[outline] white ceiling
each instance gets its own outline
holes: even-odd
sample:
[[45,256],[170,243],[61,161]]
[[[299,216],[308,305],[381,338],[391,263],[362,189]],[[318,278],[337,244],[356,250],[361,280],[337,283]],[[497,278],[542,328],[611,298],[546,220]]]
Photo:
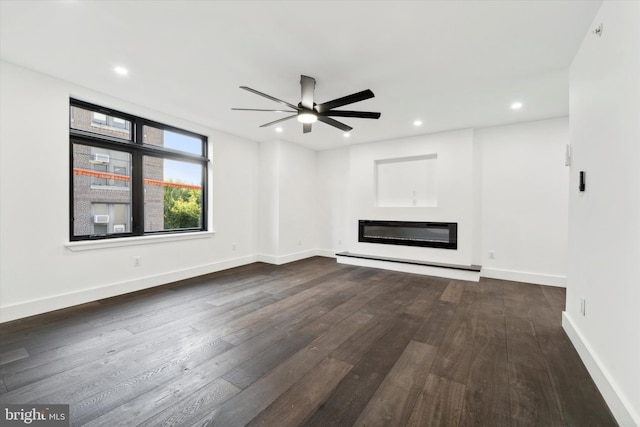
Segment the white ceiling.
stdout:
[[[602,1],[524,1],[106,1],[0,1],[0,56],[6,61],[62,78],[104,93],[256,141],[282,139],[320,150],[351,144],[447,130],[496,125],[568,115],[568,68]],[[282,123],[283,133],[258,126],[283,116],[278,113],[231,111],[231,107],[256,108],[277,108],[281,105],[238,88],[242,84],[297,105],[300,97],[300,73],[316,78],[316,102],[320,103],[369,88],[377,97],[341,108],[382,112],[381,120],[337,118],[354,128],[348,141],[339,130],[322,123],[315,124],[311,134],[302,134],[302,125],[294,119]],[[112,73],[115,65],[125,65],[131,72],[124,78]],[[525,105],[520,111],[511,111],[510,104],[517,99]],[[424,122],[419,129],[411,125],[416,118]]]

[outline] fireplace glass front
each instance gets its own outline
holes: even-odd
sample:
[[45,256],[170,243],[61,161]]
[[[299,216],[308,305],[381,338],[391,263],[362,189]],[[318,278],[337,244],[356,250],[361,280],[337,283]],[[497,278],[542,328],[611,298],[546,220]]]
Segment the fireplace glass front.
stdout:
[[359,220],[359,241],[361,242],[428,247],[451,249],[457,249],[457,223],[441,222],[420,222],[398,221]]

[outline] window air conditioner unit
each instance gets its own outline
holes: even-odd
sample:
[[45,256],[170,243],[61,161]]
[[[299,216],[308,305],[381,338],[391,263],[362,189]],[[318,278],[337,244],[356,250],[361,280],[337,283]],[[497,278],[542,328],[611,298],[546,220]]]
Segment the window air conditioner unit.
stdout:
[[109,163],[110,159],[109,155],[107,154],[103,154],[95,153],[91,155],[91,162],[94,163]]
[[94,215],[94,223],[99,224],[108,224],[109,222],[109,215]]
[[126,232],[126,226],[123,224],[118,224],[113,226],[113,232],[116,233],[122,233]]

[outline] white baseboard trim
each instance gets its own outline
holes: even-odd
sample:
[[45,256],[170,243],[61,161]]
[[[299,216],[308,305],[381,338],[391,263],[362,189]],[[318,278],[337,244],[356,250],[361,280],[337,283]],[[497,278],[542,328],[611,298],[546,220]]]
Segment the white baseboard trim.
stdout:
[[632,405],[619,388],[599,358],[574,322],[569,314],[565,311],[562,315],[562,325],[594,381],[596,385],[609,407],[616,420],[620,426],[633,426],[640,427],[640,415],[634,410]]
[[257,256],[252,255],[244,257],[232,259],[151,276],[144,277],[94,288],[87,289],[75,292],[48,297],[0,307],[0,323],[48,312],[111,297],[141,290],[173,282],[249,264],[257,261]]
[[332,250],[322,249],[316,249],[315,251],[315,255],[318,256],[326,257],[331,258],[336,258],[336,251]]
[[284,255],[280,255],[258,254],[258,261],[261,262],[277,265],[280,265],[316,256],[317,249],[312,249],[303,251]]
[[521,282],[566,288],[566,277],[564,276],[548,275],[535,273],[510,270],[497,269],[487,268],[483,267],[480,274],[481,277]]
[[448,278],[469,281],[478,282],[480,277],[479,272],[475,271],[458,270],[454,269],[420,265],[399,263],[395,262],[341,256],[336,258],[338,263],[391,270],[396,271],[417,274]]

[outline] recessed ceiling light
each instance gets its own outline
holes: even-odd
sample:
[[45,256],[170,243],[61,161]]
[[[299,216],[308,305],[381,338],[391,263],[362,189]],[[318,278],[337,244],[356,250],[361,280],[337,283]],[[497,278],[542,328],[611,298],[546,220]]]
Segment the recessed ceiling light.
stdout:
[[414,126],[418,127],[422,125],[422,121],[420,120],[415,120],[413,123]]
[[350,133],[348,132],[346,132],[343,134],[345,138],[349,138],[350,137]]
[[114,72],[119,75],[121,75],[123,76],[128,74],[128,70],[125,68],[121,66],[117,66],[114,68]]
[[277,127],[276,126],[275,131],[279,133],[283,132],[283,128],[281,127]]
[[523,105],[521,102],[515,102],[511,104],[511,109],[516,110],[521,109]]

